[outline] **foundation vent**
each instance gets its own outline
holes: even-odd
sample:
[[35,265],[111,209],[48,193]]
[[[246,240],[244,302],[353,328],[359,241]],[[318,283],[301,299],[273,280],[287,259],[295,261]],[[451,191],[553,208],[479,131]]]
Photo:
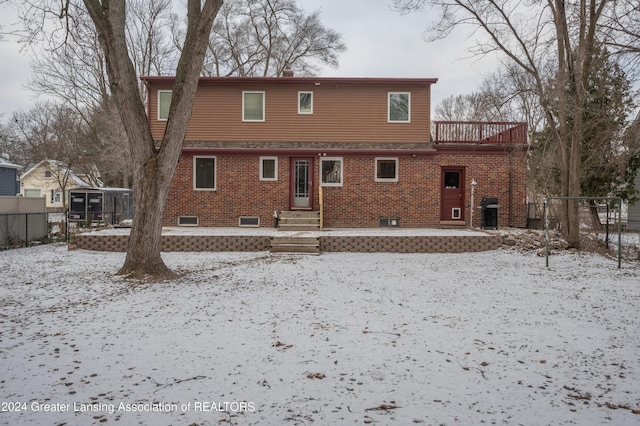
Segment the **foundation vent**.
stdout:
[[258,227],[260,226],[260,222],[259,217],[247,216],[240,216],[239,219],[239,226],[242,227]]
[[198,217],[194,216],[179,216],[178,219],[178,226],[198,226]]
[[397,218],[379,218],[379,226],[382,227],[399,227],[399,219]]

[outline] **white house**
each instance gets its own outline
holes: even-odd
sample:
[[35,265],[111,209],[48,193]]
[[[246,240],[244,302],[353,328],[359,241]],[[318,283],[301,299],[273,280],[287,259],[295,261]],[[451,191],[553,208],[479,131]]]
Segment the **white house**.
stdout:
[[101,187],[100,175],[96,167],[92,166],[88,172],[82,172],[77,168],[72,168],[58,161],[45,159],[31,167],[22,174],[20,178],[20,194],[25,197],[45,197],[46,201],[46,206],[48,210],[62,210],[67,207],[68,193],[69,189],[88,187]]

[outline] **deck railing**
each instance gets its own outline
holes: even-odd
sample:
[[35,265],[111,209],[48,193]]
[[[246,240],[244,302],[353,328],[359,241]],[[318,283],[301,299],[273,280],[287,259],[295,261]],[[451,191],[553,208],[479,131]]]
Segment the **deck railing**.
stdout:
[[435,121],[435,144],[476,144],[499,145],[525,145],[528,143],[527,134],[527,123],[523,122],[474,122],[452,121]]

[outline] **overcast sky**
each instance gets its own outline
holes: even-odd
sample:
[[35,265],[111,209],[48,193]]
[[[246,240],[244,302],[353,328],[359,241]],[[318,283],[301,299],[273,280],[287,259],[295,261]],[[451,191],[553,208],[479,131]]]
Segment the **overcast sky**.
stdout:
[[[466,50],[472,42],[466,39],[466,35],[462,30],[443,41],[429,43],[424,40],[424,31],[428,23],[433,17],[428,12],[414,13],[404,16],[391,10],[389,0],[297,0],[302,8],[309,13],[320,9],[322,22],[328,27],[340,32],[348,49],[340,56],[338,69],[328,67],[319,72],[322,77],[341,77],[438,78],[438,83],[433,87],[432,94],[433,106],[447,96],[469,93],[477,89],[481,80],[498,66],[495,58],[469,59]],[[32,94],[23,87],[29,80],[31,73],[28,55],[20,52],[16,40],[5,37],[5,41],[0,41],[0,121],[5,121],[13,111],[28,109],[35,101]],[[7,3],[0,5],[0,23],[6,32],[16,20],[16,15]]]

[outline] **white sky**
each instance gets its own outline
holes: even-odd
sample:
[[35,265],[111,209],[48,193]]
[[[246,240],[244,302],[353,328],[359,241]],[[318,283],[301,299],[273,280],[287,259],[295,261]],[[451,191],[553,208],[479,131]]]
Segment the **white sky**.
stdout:
[[[424,31],[429,21],[435,17],[426,12],[403,15],[390,10],[390,0],[298,0],[301,7],[308,13],[317,10],[321,10],[321,19],[324,25],[341,33],[348,50],[339,57],[340,66],[336,69],[328,67],[319,72],[322,77],[341,77],[438,78],[438,83],[433,87],[432,94],[433,106],[447,96],[469,93],[477,89],[481,80],[498,66],[496,58],[469,59],[466,50],[473,42],[466,39],[464,32],[455,33],[446,40],[433,43],[424,42]],[[0,121],[5,121],[14,111],[28,109],[35,101],[33,94],[24,88],[31,75],[28,54],[19,52],[19,47],[15,39],[6,37],[0,44]],[[5,3],[0,6],[0,24],[4,26],[3,32],[10,30],[17,17],[10,5]]]

